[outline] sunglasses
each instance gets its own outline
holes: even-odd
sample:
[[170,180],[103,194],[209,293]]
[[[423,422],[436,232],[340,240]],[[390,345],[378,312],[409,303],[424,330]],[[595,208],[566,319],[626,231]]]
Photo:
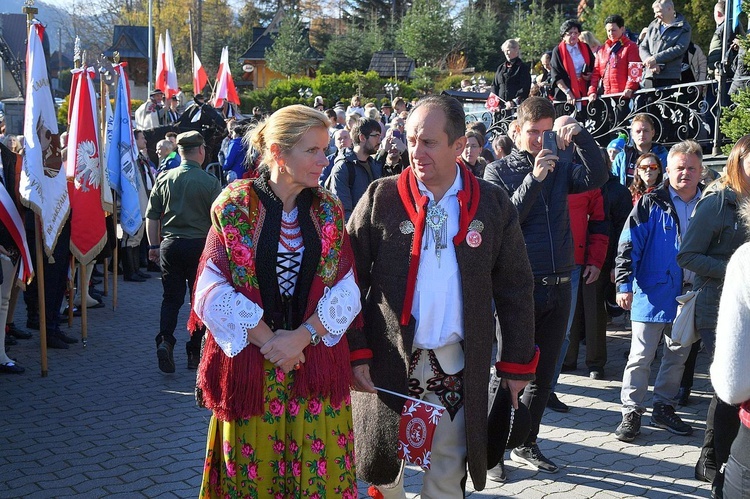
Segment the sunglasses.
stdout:
[[637,167],[639,170],[646,171],[646,170],[655,171],[659,169],[658,165],[654,164],[650,164],[646,165],[640,165]]

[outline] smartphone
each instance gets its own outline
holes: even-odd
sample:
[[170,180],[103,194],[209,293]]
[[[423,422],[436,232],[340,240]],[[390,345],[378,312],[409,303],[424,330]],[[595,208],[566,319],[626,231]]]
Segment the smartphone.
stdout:
[[543,132],[543,149],[551,150],[552,154],[557,155],[558,153],[556,134],[553,130]]
[[402,135],[400,131],[398,130],[394,130],[393,132],[393,136],[399,139],[402,139]]

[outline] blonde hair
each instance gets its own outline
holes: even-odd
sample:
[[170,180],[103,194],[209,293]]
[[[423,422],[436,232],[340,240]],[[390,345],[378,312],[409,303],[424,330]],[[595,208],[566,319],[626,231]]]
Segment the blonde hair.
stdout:
[[579,39],[588,45],[593,50],[601,46],[601,42],[597,39],[593,33],[589,31],[584,31],[580,33]]
[[729,155],[726,166],[724,175],[716,180],[719,186],[731,188],[739,197],[744,198],[750,196],[750,184],[744,174],[742,162],[750,153],[750,135],[745,135],[736,142]]
[[247,160],[249,165],[254,151],[260,154],[262,163],[269,166],[274,162],[270,144],[277,144],[283,153],[291,150],[299,141],[306,132],[315,127],[321,127],[327,131],[331,125],[330,121],[324,113],[315,109],[302,105],[293,105],[279,109],[253,129],[247,132],[243,140],[247,146],[248,154]]

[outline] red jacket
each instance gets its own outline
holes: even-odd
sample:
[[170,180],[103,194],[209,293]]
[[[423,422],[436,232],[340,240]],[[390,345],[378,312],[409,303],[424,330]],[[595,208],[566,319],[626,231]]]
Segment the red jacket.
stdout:
[[575,261],[577,265],[592,265],[600,269],[603,267],[607,254],[609,239],[609,222],[605,216],[603,197],[600,188],[581,193],[568,195],[568,199],[571,229],[573,239],[575,255]]
[[610,54],[613,43],[609,38],[596,53],[594,66],[587,95],[595,94],[600,80],[602,78],[605,94],[621,93],[627,89],[638,90],[640,84],[628,80],[628,67],[630,62],[641,62],[638,45],[625,36],[618,41],[622,42],[621,48],[614,54]]

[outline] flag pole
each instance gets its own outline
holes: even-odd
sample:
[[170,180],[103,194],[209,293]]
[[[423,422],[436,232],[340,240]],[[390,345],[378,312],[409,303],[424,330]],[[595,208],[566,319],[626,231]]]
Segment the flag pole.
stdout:
[[[113,290],[112,303],[112,310],[115,311],[117,307],[118,295],[118,283],[117,279],[118,275],[119,257],[119,243],[116,238],[115,234],[115,242],[113,252],[113,282],[112,286]],[[117,221],[117,204],[118,194],[116,190],[112,190],[113,202],[113,211],[112,213],[113,223],[116,233]],[[114,60],[115,64],[120,64],[120,56],[119,52],[114,52]],[[115,75],[119,76],[115,70]],[[124,71],[123,67],[120,71]],[[117,83],[115,87],[117,90]]]
[[[40,341],[41,363],[41,377],[48,377],[46,330],[46,307],[44,290],[43,245],[42,247],[41,221],[39,215],[35,213],[34,217],[35,239],[36,261],[36,272],[38,299],[38,310],[40,322]],[[38,13],[38,9],[33,6],[33,0],[27,0],[21,11],[27,16],[27,45],[31,35],[31,26],[34,16]],[[26,68],[27,73],[31,68]]]

